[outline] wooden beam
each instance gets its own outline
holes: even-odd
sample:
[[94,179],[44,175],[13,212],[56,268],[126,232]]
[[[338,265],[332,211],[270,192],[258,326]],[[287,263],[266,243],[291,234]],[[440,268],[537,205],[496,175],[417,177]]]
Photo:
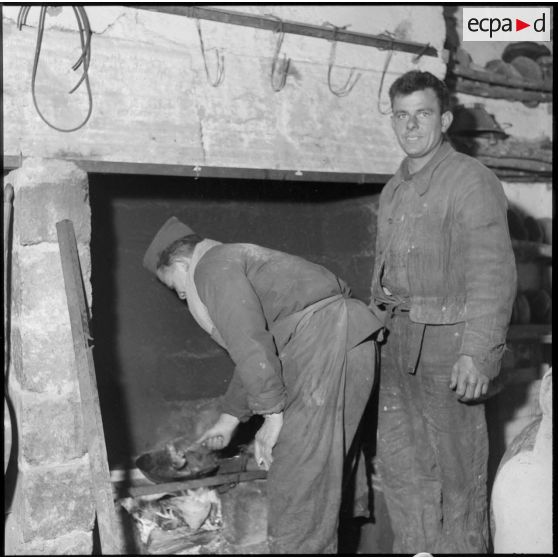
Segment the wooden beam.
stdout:
[[429,44],[425,44],[401,40],[380,35],[373,35],[341,29],[335,30],[331,27],[322,26],[285,20],[281,21],[271,16],[256,15],[227,10],[206,7],[206,6],[158,4],[154,5],[138,4],[126,4],[132,8],[213,21],[265,30],[275,31],[281,28],[283,32],[323,39],[374,47],[381,49],[412,53],[423,56],[438,57],[438,51]]
[[[199,178],[220,178],[243,179],[287,181],[297,181],[313,183],[320,182],[332,182],[362,184],[385,184],[392,174],[380,174],[364,173],[307,171],[291,169],[267,169],[255,168],[184,165],[106,161],[86,159],[64,158],[65,161],[73,162],[89,173],[170,176],[179,176]],[[4,169],[12,169],[19,168],[24,160],[19,156],[4,155]]]
[[116,517],[103,428],[92,353],[92,347],[89,326],[89,314],[83,286],[83,282],[73,224],[67,219],[56,224],[63,273],[70,319],[80,393],[85,437],[87,444],[92,481],[92,489],[95,505],[102,553],[106,555],[118,554],[118,546],[114,532]]

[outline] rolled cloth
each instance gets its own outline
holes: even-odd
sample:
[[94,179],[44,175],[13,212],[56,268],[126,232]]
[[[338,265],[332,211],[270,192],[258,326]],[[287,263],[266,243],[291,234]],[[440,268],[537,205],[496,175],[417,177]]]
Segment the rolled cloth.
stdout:
[[157,265],[160,254],[174,241],[195,233],[190,228],[175,217],[170,217],[163,225],[156,234],[145,253],[143,260],[143,266],[156,275]]

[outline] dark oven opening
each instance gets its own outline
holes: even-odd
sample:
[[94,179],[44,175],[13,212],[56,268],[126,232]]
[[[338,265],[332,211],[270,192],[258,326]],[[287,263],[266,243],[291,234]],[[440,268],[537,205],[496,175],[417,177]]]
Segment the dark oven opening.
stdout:
[[90,174],[90,199],[92,214],[91,258],[92,267],[94,359],[110,468],[133,466],[131,459],[165,441],[210,422],[217,411],[217,401],[225,391],[233,370],[233,364],[227,355],[192,319],[185,304],[142,267],[143,254],[153,235],[168,217],[175,215],[202,236],[224,242],[249,242],[292,253],[325,266],[348,282],[356,297],[367,302],[373,264],[377,207],[381,184],[320,183],[261,180],[104,174]]

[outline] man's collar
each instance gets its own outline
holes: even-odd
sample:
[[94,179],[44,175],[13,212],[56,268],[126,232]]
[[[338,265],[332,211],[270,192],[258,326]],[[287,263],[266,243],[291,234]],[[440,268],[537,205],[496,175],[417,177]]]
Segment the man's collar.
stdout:
[[221,242],[210,239],[205,239],[196,244],[193,252],[189,267],[189,273],[193,276],[196,267],[199,261],[203,256],[208,251],[215,246],[222,244]]
[[419,195],[423,195],[429,188],[431,181],[432,175],[438,164],[455,150],[447,140],[443,140],[432,158],[427,162],[425,166],[415,173],[411,175],[408,170],[408,157],[403,161],[400,168],[401,172],[401,176],[403,180],[407,181],[412,178],[415,189]]

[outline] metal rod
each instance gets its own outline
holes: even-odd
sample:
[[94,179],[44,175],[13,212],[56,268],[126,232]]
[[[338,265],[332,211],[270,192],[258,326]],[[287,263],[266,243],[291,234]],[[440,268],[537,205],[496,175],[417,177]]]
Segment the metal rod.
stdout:
[[189,489],[196,489],[200,487],[225,485],[256,480],[267,479],[267,471],[246,471],[243,472],[224,474],[204,478],[150,485],[143,484],[139,484],[128,486],[125,490],[130,496],[135,497],[157,494],[171,493]]
[[[396,39],[379,35],[372,35],[341,29],[335,30],[323,26],[283,20],[282,32],[342,42],[375,47],[381,49],[389,49],[428,56],[437,57],[438,53],[434,47],[420,43]],[[138,9],[207,20],[259,29],[275,31],[278,25],[276,19],[270,16],[255,15],[213,8],[187,5],[174,5],[160,4],[156,5],[134,4],[129,4],[126,6]]]

